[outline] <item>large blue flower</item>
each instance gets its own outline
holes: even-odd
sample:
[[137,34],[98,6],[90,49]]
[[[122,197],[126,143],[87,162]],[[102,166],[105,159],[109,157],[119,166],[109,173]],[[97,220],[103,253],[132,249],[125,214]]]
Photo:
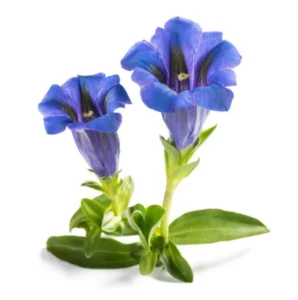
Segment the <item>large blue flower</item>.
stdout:
[[119,84],[120,80],[118,75],[106,77],[103,73],[90,76],[80,76],[70,79],[61,86],[53,84],[38,107],[44,118],[45,128],[48,134],[56,134],[62,132],[67,127],[71,130],[77,146],[79,150],[91,168],[101,177],[111,176],[117,171],[120,148],[118,134],[116,133],[121,123],[122,119],[121,114],[113,112],[119,107],[123,107],[131,102],[124,88]]
[[130,49],[121,62],[123,68],[127,70],[134,70],[132,79],[140,85],[142,99],[148,107],[163,113],[163,119],[167,125],[174,143],[178,149],[184,149],[191,145],[198,137],[209,111],[229,111],[234,94],[226,87],[236,85],[235,74],[232,69],[240,63],[241,57],[237,50],[230,42],[222,40],[222,32],[203,32],[198,24],[182,18],[177,17],[170,20],[165,24],[165,29],[158,27],[150,43],[143,41],[137,43]]

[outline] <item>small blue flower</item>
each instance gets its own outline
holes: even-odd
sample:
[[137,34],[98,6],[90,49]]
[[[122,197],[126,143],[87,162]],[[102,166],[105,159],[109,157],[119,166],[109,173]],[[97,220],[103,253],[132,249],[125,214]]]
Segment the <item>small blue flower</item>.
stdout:
[[118,162],[120,149],[117,131],[122,121],[121,114],[113,112],[119,107],[123,107],[131,102],[124,88],[119,84],[120,80],[118,75],[106,77],[103,73],[89,76],[80,76],[70,79],[61,86],[53,84],[38,107],[40,112],[44,117],[44,123],[47,134],[56,134],[64,131],[67,126],[71,130],[77,146],[79,150],[91,168],[101,177],[111,176],[118,170]]
[[236,85],[236,77],[233,68],[240,64],[241,57],[237,50],[230,42],[222,40],[222,32],[203,32],[198,24],[182,18],[177,17],[170,20],[165,24],[165,28],[157,28],[155,35],[151,38],[151,42],[143,41],[136,43],[128,52],[121,61],[122,67],[127,70],[133,70],[132,79],[141,86],[141,96],[145,104],[150,108],[163,113],[163,118],[168,127],[172,138],[177,148],[181,150],[190,146],[198,137],[209,111],[229,111],[234,94],[226,87]]

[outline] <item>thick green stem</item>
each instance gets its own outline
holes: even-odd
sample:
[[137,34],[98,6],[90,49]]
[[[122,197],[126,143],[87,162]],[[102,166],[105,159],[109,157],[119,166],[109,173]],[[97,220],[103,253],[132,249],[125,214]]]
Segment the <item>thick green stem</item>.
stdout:
[[168,227],[170,211],[173,195],[176,187],[177,186],[172,183],[168,182],[166,186],[166,189],[163,202],[163,208],[165,209],[165,213],[161,221],[161,234],[165,239],[167,243],[168,241]]

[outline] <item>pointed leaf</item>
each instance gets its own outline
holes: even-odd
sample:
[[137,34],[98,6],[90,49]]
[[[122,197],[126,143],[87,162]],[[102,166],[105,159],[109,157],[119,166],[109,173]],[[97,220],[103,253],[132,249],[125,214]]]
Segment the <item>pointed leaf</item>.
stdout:
[[99,191],[104,191],[100,184],[96,182],[92,181],[85,181],[85,182],[81,184],[81,186],[85,186]]
[[123,213],[127,208],[131,199],[134,189],[134,183],[131,176],[129,176],[125,178],[117,185],[115,193],[116,193],[116,200],[115,200],[117,208],[119,214]]
[[93,199],[93,201],[95,201],[99,204],[106,210],[108,209],[112,202],[113,201],[104,194],[101,195]]
[[182,166],[176,169],[173,173],[171,177],[171,180],[178,183],[183,179],[190,175],[192,172],[198,165],[200,161],[200,159],[199,159],[195,161]]
[[215,126],[209,128],[202,132],[201,133],[197,139],[193,144],[193,145],[188,148],[187,150],[182,153],[182,155],[181,159],[182,163],[187,163],[194,154],[198,149],[207,139],[214,131],[217,127],[217,125],[213,125]]
[[73,228],[82,228],[86,230],[87,231],[91,230],[90,229],[91,224],[90,220],[86,216],[81,209],[82,208],[79,208],[72,217],[70,221],[69,227],[69,231],[71,232]]
[[100,243],[101,228],[100,228],[96,225],[94,225],[91,230],[87,233],[84,244],[84,253],[87,258],[90,258],[95,252],[98,246],[98,243]]
[[217,127],[217,124],[207,129],[202,132],[201,133],[199,137],[199,146],[201,146],[208,138],[214,131]]
[[164,252],[161,256],[161,261],[164,266],[169,273],[175,278],[184,282],[192,282],[193,280],[193,273],[191,268],[188,263],[181,254],[176,246],[170,241]]
[[84,214],[93,222],[100,228],[101,228],[103,219],[104,217],[105,208],[102,205],[95,201],[90,199],[83,199],[81,202],[81,208]]
[[158,205],[151,205],[146,209],[145,218],[144,230],[143,232],[148,244],[150,244],[150,241],[156,227],[163,216],[165,212],[165,209],[162,207]]
[[169,164],[173,166],[177,166],[179,162],[180,157],[179,152],[175,147],[168,142],[161,136],[160,135],[160,139],[167,154],[169,160]]
[[227,241],[261,234],[269,232],[268,228],[257,219],[244,215],[233,212],[226,211],[218,209],[204,209],[206,210],[201,210],[189,212],[181,216],[172,222],[169,227],[169,234],[171,241],[178,245],[197,244],[202,244],[213,243],[223,241]]
[[139,260],[135,254],[134,258],[130,253],[139,252],[134,249],[139,249],[139,244],[124,244],[112,239],[101,238],[97,245],[93,256],[87,259],[84,253],[84,246],[85,238],[77,236],[60,236],[56,237],[50,237],[47,242],[47,250],[58,258],[80,267],[96,269],[110,269],[131,267],[138,264]]
[[156,265],[157,261],[157,252],[155,251],[151,252],[147,252],[142,255],[140,262],[140,273],[143,275],[148,275],[152,273]]

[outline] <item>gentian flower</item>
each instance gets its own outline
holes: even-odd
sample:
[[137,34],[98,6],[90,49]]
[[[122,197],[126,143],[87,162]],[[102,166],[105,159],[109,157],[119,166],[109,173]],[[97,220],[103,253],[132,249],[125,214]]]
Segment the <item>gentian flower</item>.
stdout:
[[162,113],[163,118],[170,132],[172,139],[179,150],[189,147],[197,139],[208,114],[210,110],[217,111],[229,111],[233,97],[233,92],[226,87],[236,85],[235,72],[231,69],[240,63],[241,57],[237,50],[230,42],[222,40],[222,32],[203,32],[200,26],[192,21],[177,17],[170,20],[165,24],[165,28],[158,28],[150,42],[142,41],[135,44],[124,57],[121,62],[122,67],[127,70],[133,70],[132,79],[141,86],[141,98],[148,107]]
[[38,107],[44,118],[45,129],[48,134],[56,134],[64,131],[67,126],[71,130],[78,149],[91,168],[101,177],[113,176],[118,168],[118,162],[120,149],[117,131],[121,123],[122,119],[121,114],[113,112],[118,108],[131,103],[129,98],[124,88],[119,84],[120,80],[118,75],[106,77],[103,73],[90,76],[80,76],[70,79],[61,86],[53,84]]

